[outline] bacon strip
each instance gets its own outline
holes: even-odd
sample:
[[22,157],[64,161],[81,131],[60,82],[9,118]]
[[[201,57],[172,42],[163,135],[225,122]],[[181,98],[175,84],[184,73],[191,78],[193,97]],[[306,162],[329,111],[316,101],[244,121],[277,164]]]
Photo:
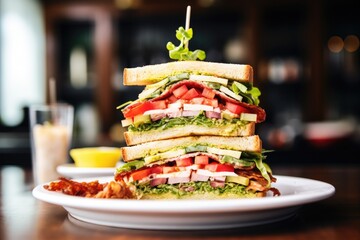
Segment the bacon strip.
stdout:
[[56,181],[52,182],[48,185],[44,185],[44,188],[50,191],[61,192],[68,195],[84,197],[103,198],[116,198],[125,199],[134,198],[132,191],[130,190],[122,180],[103,183],[99,183],[98,181],[84,182],[79,182],[68,179],[63,177]]

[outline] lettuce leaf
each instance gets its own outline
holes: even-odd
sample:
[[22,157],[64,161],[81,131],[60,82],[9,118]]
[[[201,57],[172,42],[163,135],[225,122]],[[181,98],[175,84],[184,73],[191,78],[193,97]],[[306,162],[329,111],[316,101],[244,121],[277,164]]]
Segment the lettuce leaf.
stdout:
[[169,50],[169,57],[172,59],[181,61],[192,60],[204,60],[206,57],[205,51],[201,50],[190,51],[188,47],[186,47],[186,43],[187,43],[191,40],[193,36],[193,32],[192,27],[185,31],[184,27],[179,27],[176,31],[176,37],[180,42],[181,43],[177,46],[171,42],[168,42],[166,46],[167,50]]
[[141,160],[136,160],[134,161],[128,162],[123,165],[120,167],[116,169],[117,174],[118,173],[130,171],[135,170],[142,168],[145,164],[145,162]]

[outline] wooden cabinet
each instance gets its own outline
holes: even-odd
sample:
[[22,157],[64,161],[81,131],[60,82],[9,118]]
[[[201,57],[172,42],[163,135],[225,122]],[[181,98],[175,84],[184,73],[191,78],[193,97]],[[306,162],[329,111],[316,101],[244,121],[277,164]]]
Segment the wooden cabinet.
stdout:
[[[326,15],[337,9],[336,5],[326,4],[322,1],[288,1],[282,0],[273,2],[265,1],[170,1],[103,1],[44,1],[47,47],[46,55],[47,63],[47,77],[56,77],[60,100],[67,101],[77,106],[83,102],[92,102],[97,109],[101,125],[101,133],[107,135],[111,126],[120,122],[122,115],[116,110],[116,106],[128,100],[134,100],[141,87],[125,87],[121,84],[123,67],[132,67],[169,61],[165,46],[167,41],[175,41],[175,30],[180,26],[185,24],[185,15],[187,3],[192,5],[191,26],[194,30],[194,38],[190,44],[191,49],[201,48],[208,53],[207,61],[233,62],[251,64],[254,68],[256,85],[262,90],[262,105],[267,111],[269,117],[266,123],[286,125],[282,120],[277,124],[277,119],[282,118],[287,119],[296,110],[294,117],[303,122],[326,120],[328,108],[326,82],[327,60],[324,55],[326,42],[326,33],[329,32],[331,16]],[[78,43],[83,47],[88,60],[87,85],[81,88],[74,88],[70,82],[69,57],[71,50]],[[287,77],[280,76],[285,68],[287,72]],[[206,7],[204,3],[213,4]],[[126,2],[134,5],[125,5]]]
[[[114,92],[111,85],[116,67],[115,42],[115,23],[118,12],[112,5],[100,1],[96,3],[88,3],[84,1],[76,1],[75,3],[70,1],[66,3],[58,2],[54,2],[44,3],[45,20],[46,24],[46,74],[47,78],[54,77],[57,81],[58,96],[60,101],[66,101],[77,106],[83,102],[90,102],[94,103],[100,119],[101,125],[101,132],[107,132],[114,121]],[[85,51],[87,68],[86,73],[86,84],[80,87],[74,87],[70,78],[70,57],[71,51],[76,47],[80,47]]]

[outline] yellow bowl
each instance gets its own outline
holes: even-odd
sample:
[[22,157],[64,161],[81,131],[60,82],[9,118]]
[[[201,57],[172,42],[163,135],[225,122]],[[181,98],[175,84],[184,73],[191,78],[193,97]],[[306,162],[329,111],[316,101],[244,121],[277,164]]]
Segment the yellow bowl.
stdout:
[[98,168],[115,167],[117,163],[121,158],[121,152],[120,148],[110,147],[91,147],[87,148],[79,148],[70,150],[70,155],[74,161],[76,167],[89,167]]

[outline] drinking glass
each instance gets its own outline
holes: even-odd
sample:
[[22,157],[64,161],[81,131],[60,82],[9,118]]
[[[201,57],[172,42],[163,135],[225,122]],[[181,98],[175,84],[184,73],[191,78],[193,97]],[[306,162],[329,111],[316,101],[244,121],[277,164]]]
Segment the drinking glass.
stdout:
[[44,183],[58,179],[59,175],[56,170],[57,166],[67,163],[69,158],[69,152],[72,136],[74,116],[74,110],[72,105],[57,103],[59,104],[43,105],[36,105],[30,106],[30,130],[33,173],[34,181],[35,186]]

